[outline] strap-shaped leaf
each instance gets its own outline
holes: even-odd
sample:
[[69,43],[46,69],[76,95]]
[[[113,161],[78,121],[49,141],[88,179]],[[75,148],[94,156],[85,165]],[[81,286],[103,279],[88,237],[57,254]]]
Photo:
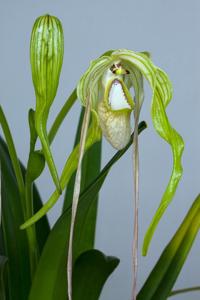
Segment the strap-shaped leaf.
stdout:
[[[68,208],[57,221],[52,230],[45,246],[37,269],[35,278],[32,287],[29,300],[41,300],[45,299],[50,300],[56,300],[66,296],[67,290],[66,284],[67,280],[66,275],[66,259],[68,244],[70,224],[71,208]],[[101,188],[108,173],[115,162],[125,153],[132,143],[132,138],[130,142],[123,150],[117,152],[114,156],[104,168],[99,175],[84,192],[80,196],[75,228],[74,240],[73,255],[74,261],[83,252],[90,249],[91,244],[85,235],[85,219],[89,210],[96,200],[96,196]],[[143,121],[138,128],[139,134],[146,128],[146,124]]]
[[[77,167],[78,162],[79,150],[79,145],[77,145],[72,152],[68,158],[61,175],[60,180],[61,189],[64,190],[66,187],[70,179]],[[49,199],[37,213],[35,214],[19,228],[24,229],[30,226],[34,223],[36,222],[44,216],[58,200],[60,196],[59,192],[56,189]],[[101,139],[101,131],[98,125],[98,121],[95,113],[92,114],[92,119],[91,124],[88,130],[88,133],[85,147],[85,151],[87,151],[90,147]]]
[[51,144],[53,141],[63,121],[74,104],[77,99],[76,89],[74,89],[62,107],[55,119],[52,125],[48,135],[49,143]]
[[29,250],[26,232],[23,232],[19,230],[20,223],[24,220],[23,215],[23,210],[21,205],[20,196],[16,180],[8,153],[4,143],[0,138],[0,156],[2,176],[2,217],[1,232],[0,232],[2,244],[1,246],[3,251],[0,253],[8,258],[8,270],[7,281],[10,295],[10,299],[16,300],[20,299],[22,300],[26,300],[30,286],[30,278],[29,255]]
[[[0,137],[0,159],[2,175],[2,223],[0,229],[0,253],[8,258],[8,269],[7,280],[11,298],[13,300],[26,300],[30,287],[29,249],[28,245],[26,232],[19,229],[20,224],[24,221],[23,210],[20,199],[19,190],[17,183],[10,156],[9,157],[8,149],[4,141]],[[46,216],[45,215],[36,225],[36,231],[38,247],[41,253],[50,230]],[[40,197],[35,185],[33,185],[34,205],[34,210],[36,211],[41,208],[42,204]],[[25,171],[24,167],[21,165],[22,172],[24,176]]]
[[119,260],[115,257],[106,256],[101,252],[97,250],[90,250],[81,254],[77,259],[74,266],[73,277],[73,300],[98,300],[100,296],[103,287],[106,281],[110,275],[115,269],[119,265]]
[[5,279],[6,275],[5,277],[7,262],[7,258],[5,256],[1,256],[0,254],[0,299],[3,300],[9,300],[7,299],[6,290],[6,281]]
[[192,206],[175,234],[171,240],[162,253],[159,259],[146,281],[144,285],[137,296],[137,300],[166,300],[171,294],[172,289],[181,270],[184,264],[195,239],[198,232],[200,228],[200,194],[194,202]]

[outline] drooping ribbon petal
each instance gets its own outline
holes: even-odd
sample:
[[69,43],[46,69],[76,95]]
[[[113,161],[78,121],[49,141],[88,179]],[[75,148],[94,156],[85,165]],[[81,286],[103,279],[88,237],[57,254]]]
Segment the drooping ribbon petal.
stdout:
[[166,112],[166,108],[170,101],[172,97],[172,88],[171,83],[166,73],[154,65],[150,59],[143,53],[138,53],[131,51],[121,49],[123,50],[118,50],[112,53],[117,59],[121,58],[122,61],[126,61],[128,66],[134,65],[143,75],[149,82],[153,92],[152,99],[151,114],[154,127],[160,136],[170,145],[173,157],[173,164],[171,176],[169,182],[163,195],[159,206],[148,229],[144,239],[143,250],[143,255],[146,255],[148,250],[149,245],[155,230],[161,218],[172,199],[174,195],[183,172],[182,167],[181,160],[182,154],[184,147],[184,143],[182,138],[171,125],[167,116]]
[[173,164],[171,176],[168,184],[163,195],[159,206],[155,214],[147,231],[144,239],[143,250],[143,255],[146,255],[150,242],[158,223],[172,199],[175,193],[183,172],[181,161],[182,154],[184,147],[184,143],[182,138],[179,134],[171,125],[169,121],[165,110],[171,98],[171,91],[170,87],[168,83],[168,78],[166,74],[161,70],[157,68],[157,82],[152,101],[152,105],[151,112],[153,123],[156,130],[159,134],[171,147],[173,158]]

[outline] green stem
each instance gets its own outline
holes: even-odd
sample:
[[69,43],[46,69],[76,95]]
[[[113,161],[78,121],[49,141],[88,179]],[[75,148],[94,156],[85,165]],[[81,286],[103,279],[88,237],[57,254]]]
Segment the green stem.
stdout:
[[67,114],[75,102],[77,98],[77,95],[76,90],[75,88],[67,100],[57,116],[50,130],[48,136],[50,146],[56,135],[56,134],[62,123]]
[[13,140],[8,123],[6,119],[5,115],[1,106],[0,107],[0,123],[6,140],[8,148],[9,153],[12,163],[16,178],[19,190],[22,208],[24,214],[25,214],[24,199],[24,182],[22,172],[18,158]]
[[193,287],[182,289],[172,291],[170,295],[167,297],[171,297],[179,294],[191,292],[198,291],[200,291],[200,286],[197,286]]
[[[29,246],[30,267],[31,271],[31,278],[33,279],[37,265],[39,256],[38,249],[37,239],[36,234],[35,225],[34,223],[31,227],[27,228],[27,235]],[[30,218],[34,213],[33,209],[33,205],[32,186],[32,182],[29,178],[28,174],[28,170],[27,170],[25,182],[25,199],[26,215],[26,219]]]
[[74,234],[75,220],[77,212],[79,198],[80,194],[81,186],[81,178],[82,164],[84,153],[88,130],[90,118],[90,110],[91,102],[90,95],[88,99],[88,100],[84,114],[81,130],[80,143],[79,151],[79,155],[77,169],[75,177],[74,188],[73,192],[72,205],[72,210],[70,228],[69,242],[68,249],[67,270],[67,276],[68,296],[69,300],[72,300],[72,278],[73,256],[73,240]]
[[25,184],[25,201],[26,213],[26,217],[29,216],[31,216],[33,212],[33,208],[32,195],[32,184],[31,180],[30,180],[28,175],[26,173]]
[[46,122],[43,117],[44,116],[40,116],[37,121],[36,124],[37,124],[36,126],[38,134],[39,137],[42,145],[42,150],[50,172],[51,176],[56,187],[59,193],[61,194],[62,192],[60,185],[59,177],[57,171],[57,170],[52,153],[51,151],[49,142],[46,129]]

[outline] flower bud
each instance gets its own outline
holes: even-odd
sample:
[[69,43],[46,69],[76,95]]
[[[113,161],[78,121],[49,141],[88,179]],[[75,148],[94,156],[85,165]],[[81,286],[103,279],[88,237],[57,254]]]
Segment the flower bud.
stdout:
[[[30,48],[30,58],[31,62],[33,83],[34,85],[37,102],[37,106],[41,108],[49,109],[56,95],[63,59],[64,47],[64,43],[63,32],[61,22],[57,18],[53,16],[46,15],[38,18],[35,22],[32,32]],[[37,115],[37,108],[36,113]]]
[[32,32],[30,48],[30,56],[32,71],[32,77],[35,90],[36,98],[35,121],[35,127],[43,148],[43,152],[53,179],[58,190],[61,194],[61,190],[58,176],[55,164],[51,152],[46,128],[49,111],[52,103],[56,95],[63,60],[64,44],[63,32],[61,22],[54,16],[45,15],[38,18],[35,22]]

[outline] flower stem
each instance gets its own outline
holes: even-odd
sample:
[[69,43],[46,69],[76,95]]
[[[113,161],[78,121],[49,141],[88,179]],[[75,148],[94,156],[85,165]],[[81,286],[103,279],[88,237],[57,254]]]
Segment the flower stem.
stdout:
[[137,292],[137,281],[138,261],[138,221],[139,201],[139,155],[138,134],[138,130],[139,114],[140,110],[138,101],[136,99],[136,104],[134,112],[134,118],[135,120],[134,125],[133,146],[133,161],[134,167],[133,165],[134,173],[134,226],[133,247],[133,278],[132,295],[131,300],[136,300]]
[[78,206],[78,202],[80,193],[81,183],[81,169],[84,152],[84,151],[89,123],[90,117],[90,98],[88,98],[88,102],[85,110],[81,132],[80,142],[79,155],[78,165],[75,180],[73,196],[72,203],[72,211],[71,220],[70,233],[68,251],[67,270],[68,296],[69,300],[72,300],[72,280],[73,258],[73,239],[74,229],[76,214]]
[[170,297],[180,294],[189,292],[200,291],[200,286],[196,286],[194,287],[186,288],[172,291],[170,295],[167,297]]
[[[31,278],[33,279],[37,265],[39,256],[38,249],[37,237],[36,236],[35,224],[33,224],[33,225],[27,228],[27,235],[29,246],[30,267],[31,274]],[[30,179],[29,180],[28,172],[26,173],[25,184],[25,197],[26,215],[26,219],[30,218],[33,214],[34,213],[33,206],[32,184],[32,183]]]

